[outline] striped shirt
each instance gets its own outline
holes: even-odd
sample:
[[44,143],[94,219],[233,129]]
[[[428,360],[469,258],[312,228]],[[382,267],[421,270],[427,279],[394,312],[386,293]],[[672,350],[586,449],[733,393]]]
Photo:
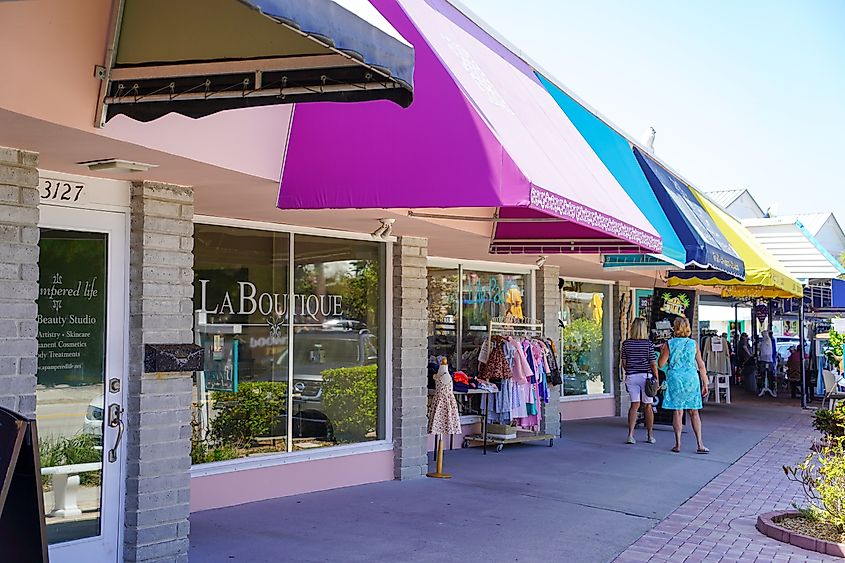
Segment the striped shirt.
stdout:
[[651,367],[651,363],[655,361],[655,349],[653,344],[650,340],[644,339],[627,339],[622,344],[621,354],[626,366],[626,373],[630,374],[637,373],[652,373]]

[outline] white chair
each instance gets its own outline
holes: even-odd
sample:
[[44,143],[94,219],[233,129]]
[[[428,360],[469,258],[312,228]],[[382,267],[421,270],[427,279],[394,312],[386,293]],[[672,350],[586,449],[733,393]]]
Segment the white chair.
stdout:
[[[727,405],[731,403],[730,392],[730,374],[718,374],[710,372],[708,374],[708,385],[714,401],[718,405],[722,399],[721,394],[724,390],[724,401]],[[708,395],[708,400],[710,400],[710,395]]]
[[731,395],[730,374],[724,373],[726,374],[718,374],[715,376],[716,382],[715,390],[716,394],[716,401],[718,404],[720,392],[724,391],[724,400],[726,404],[731,404]]
[[825,390],[823,401],[828,401],[828,409],[833,409],[840,400],[845,400],[845,392],[840,391],[837,382],[837,375],[829,370],[823,370],[823,378]]

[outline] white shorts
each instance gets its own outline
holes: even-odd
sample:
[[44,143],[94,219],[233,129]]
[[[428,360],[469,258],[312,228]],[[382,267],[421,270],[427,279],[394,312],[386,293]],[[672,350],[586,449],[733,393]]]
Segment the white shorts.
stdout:
[[645,388],[645,383],[647,378],[652,377],[652,374],[642,373],[632,373],[626,375],[625,382],[626,387],[632,402],[640,402],[644,404],[652,404],[653,398],[646,395]]

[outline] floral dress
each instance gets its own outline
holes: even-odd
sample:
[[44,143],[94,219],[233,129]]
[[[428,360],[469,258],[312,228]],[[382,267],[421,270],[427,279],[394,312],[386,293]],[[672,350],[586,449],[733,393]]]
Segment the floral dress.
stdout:
[[452,378],[447,370],[441,370],[436,376],[436,385],[434,395],[429,397],[428,412],[428,432],[440,434],[461,434],[460,416],[456,400],[453,393],[453,383]]
[[668,341],[669,351],[667,378],[662,407],[669,410],[702,409],[701,387],[696,360],[696,342],[689,338],[673,338]]

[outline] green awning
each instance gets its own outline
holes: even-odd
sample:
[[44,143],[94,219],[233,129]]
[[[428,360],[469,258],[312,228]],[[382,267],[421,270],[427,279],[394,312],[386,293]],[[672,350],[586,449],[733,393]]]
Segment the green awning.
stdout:
[[99,71],[104,79],[100,123],[120,113],[145,122],[172,112],[196,118],[227,109],[275,104],[320,101],[361,101],[387,99],[405,107],[411,103],[414,50],[366,0],[123,0],[116,3],[110,66]]

